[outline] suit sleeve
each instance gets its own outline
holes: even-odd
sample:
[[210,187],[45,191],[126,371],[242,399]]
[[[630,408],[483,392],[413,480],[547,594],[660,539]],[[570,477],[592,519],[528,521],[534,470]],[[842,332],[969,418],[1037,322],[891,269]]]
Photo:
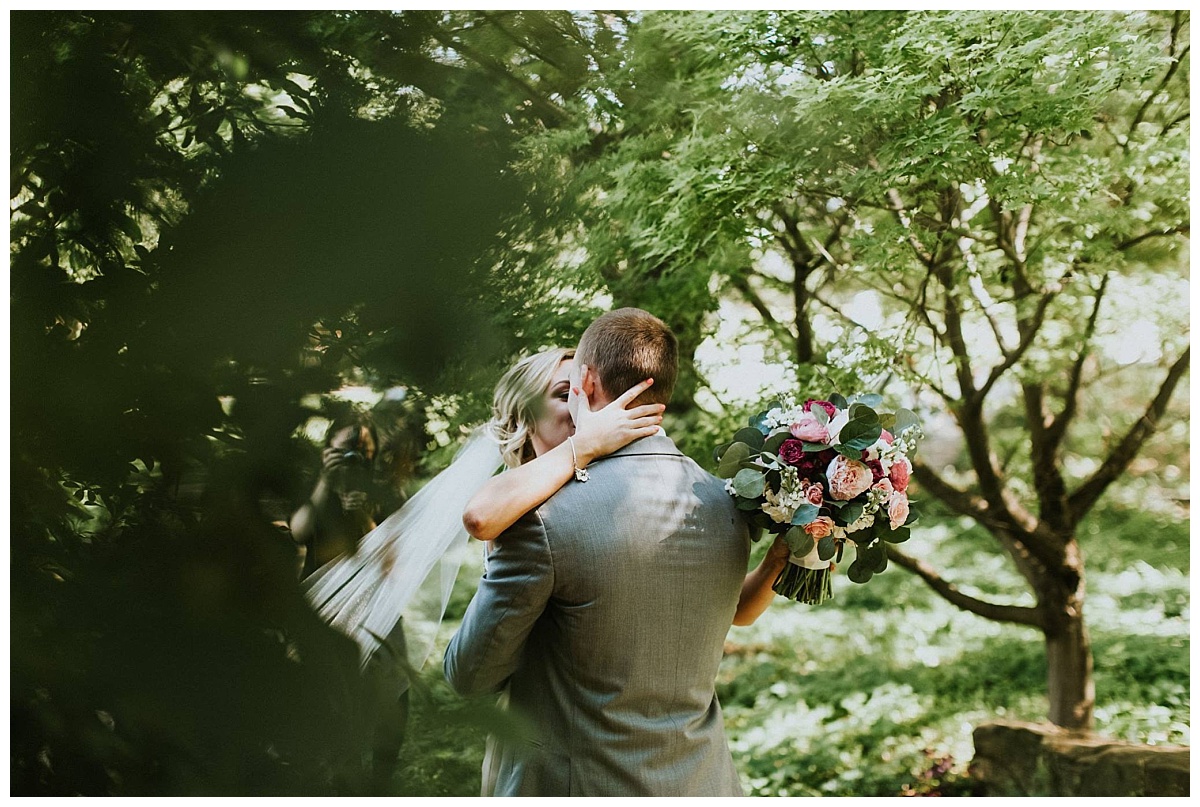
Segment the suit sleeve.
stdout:
[[495,545],[487,559],[486,571],[458,630],[451,640],[444,659],[444,673],[452,688],[461,695],[470,696],[499,691],[517,668],[526,640],[535,623],[545,609],[553,588],[553,569],[551,553],[544,524],[536,510],[525,516],[495,540]]

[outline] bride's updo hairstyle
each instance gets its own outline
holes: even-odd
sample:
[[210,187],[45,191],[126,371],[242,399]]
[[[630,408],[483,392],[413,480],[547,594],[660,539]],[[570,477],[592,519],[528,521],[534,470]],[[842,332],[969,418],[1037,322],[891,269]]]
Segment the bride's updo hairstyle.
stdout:
[[596,372],[605,393],[612,398],[648,378],[653,378],[654,384],[634,401],[630,406],[656,403],[665,405],[669,403],[678,374],[678,340],[666,324],[645,310],[634,308],[621,308],[602,315],[585,330],[578,347],[576,361]]
[[498,443],[505,466],[512,469],[534,458],[531,430],[541,411],[545,396],[562,361],[572,359],[576,353],[574,349],[552,348],[522,359],[503,375],[496,387],[493,402],[493,416],[484,426],[485,432]]

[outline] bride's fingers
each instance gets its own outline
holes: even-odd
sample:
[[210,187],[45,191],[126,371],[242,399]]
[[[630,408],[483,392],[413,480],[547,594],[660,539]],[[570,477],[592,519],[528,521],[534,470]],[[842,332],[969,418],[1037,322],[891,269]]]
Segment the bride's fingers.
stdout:
[[661,416],[652,416],[640,418],[629,421],[629,426],[634,429],[652,428],[656,429],[661,424],[662,420]]
[[590,403],[588,395],[583,389],[581,384],[572,388],[572,393],[579,399],[578,417],[587,417],[590,413]]
[[634,419],[660,415],[665,411],[665,405],[661,404],[646,404],[635,408],[625,410],[628,416]]
[[635,385],[613,401],[613,405],[623,408],[635,399],[653,384],[653,379],[650,378]]

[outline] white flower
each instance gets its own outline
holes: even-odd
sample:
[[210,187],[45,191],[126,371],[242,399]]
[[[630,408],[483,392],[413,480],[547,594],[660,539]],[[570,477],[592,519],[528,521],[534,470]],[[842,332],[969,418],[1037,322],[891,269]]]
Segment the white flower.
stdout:
[[849,414],[848,410],[840,410],[828,425],[830,436],[829,445],[839,445],[839,435],[841,428],[849,422]]
[[802,504],[808,503],[797,470],[790,466],[784,466],[781,470],[781,484],[778,492],[772,491],[769,485],[764,493],[767,502],[761,506],[762,511],[767,514],[778,523],[790,523],[797,508]]
[[846,526],[845,533],[854,533],[870,527],[874,524],[875,517],[873,513],[868,513],[864,511],[863,515],[859,517],[856,521]]

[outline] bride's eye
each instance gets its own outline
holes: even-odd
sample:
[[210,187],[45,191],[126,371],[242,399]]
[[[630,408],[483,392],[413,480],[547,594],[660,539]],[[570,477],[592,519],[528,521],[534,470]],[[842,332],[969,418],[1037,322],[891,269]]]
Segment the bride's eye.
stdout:
[[565,391],[560,393],[556,393],[554,397],[563,402],[568,402],[568,393]]

